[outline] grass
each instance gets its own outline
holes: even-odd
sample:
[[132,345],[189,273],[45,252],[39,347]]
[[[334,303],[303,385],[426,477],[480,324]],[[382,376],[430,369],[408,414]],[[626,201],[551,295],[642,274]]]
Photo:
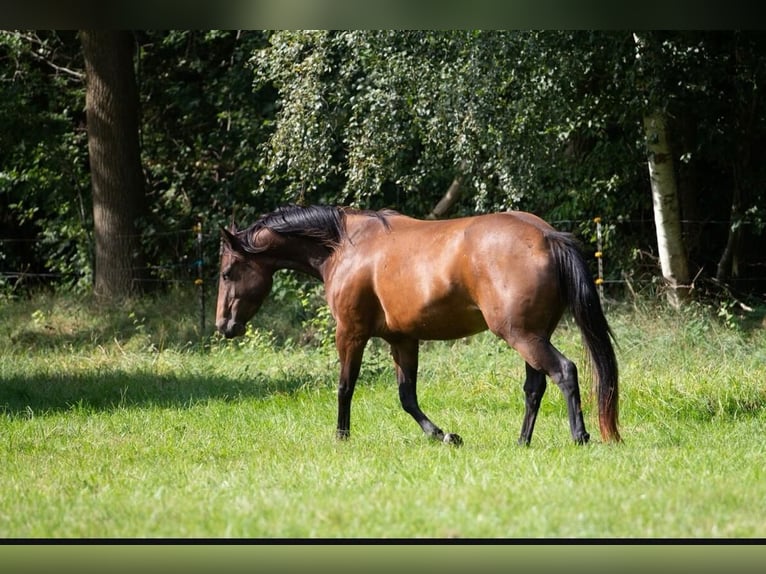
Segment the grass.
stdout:
[[[621,423],[624,445],[572,445],[561,393],[552,385],[544,399],[531,448],[516,447],[523,409],[522,360],[488,333],[466,340],[422,345],[419,395],[422,408],[446,431],[460,433],[467,443],[460,450],[428,441],[400,407],[386,350],[377,342],[369,347],[352,409],[352,439],[335,441],[337,359],[330,348],[291,343],[301,336],[277,339],[268,332],[279,320],[279,308],[266,308],[246,338],[227,342],[198,332],[194,294],[175,293],[102,308],[75,296],[42,296],[0,303],[0,427],[3,470],[0,474],[0,537],[37,537],[466,538],[606,537],[611,538],[754,538],[766,536],[766,450],[765,329],[757,321],[729,329],[697,306],[679,315],[647,306],[636,310],[614,309],[609,315],[620,344],[618,355],[622,377]],[[554,336],[556,345],[585,369],[578,331],[566,320]],[[586,423],[594,437],[598,434],[593,404],[586,402]]]

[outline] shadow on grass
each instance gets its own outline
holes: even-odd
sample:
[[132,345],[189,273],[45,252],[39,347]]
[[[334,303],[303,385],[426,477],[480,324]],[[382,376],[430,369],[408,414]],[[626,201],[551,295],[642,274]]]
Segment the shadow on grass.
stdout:
[[[204,344],[215,332],[215,292],[211,289],[205,314],[204,327],[200,323],[197,291],[178,287],[170,291],[114,303],[103,303],[88,295],[62,294],[41,292],[11,301],[0,300],[0,344],[35,352],[98,345],[108,345],[115,341],[123,343],[136,338],[157,349],[181,349]],[[295,307],[300,305],[291,300],[279,304],[268,299],[252,324],[260,329],[269,332],[276,343],[311,340],[311,333],[307,333]]]
[[[100,304],[92,297],[69,294],[41,293],[0,304],[0,349],[13,350],[0,361],[13,361],[13,353],[45,362],[50,353],[90,353],[97,347],[130,349],[134,351],[152,353],[163,350],[202,352],[211,342],[215,312],[214,305],[208,305],[204,332],[199,326],[196,290],[177,289],[168,293],[149,296],[110,305]],[[0,371],[0,413],[9,416],[41,415],[79,408],[98,410],[151,406],[178,408],[213,400],[237,400],[266,397],[275,394],[291,394],[305,387],[322,387],[335,384],[335,376],[331,381],[300,366],[283,374],[250,373],[231,375],[207,374],[204,365],[191,374],[182,369],[175,372],[154,373],[149,366],[135,370],[103,367],[76,373],[48,369],[36,370],[27,374],[17,367]],[[269,330],[280,316],[280,308],[275,308],[270,316],[259,318],[259,325]],[[291,335],[281,323],[279,328]]]
[[0,412],[11,417],[24,417],[44,415],[76,409],[107,411],[122,408],[158,407],[163,408],[186,408],[212,400],[219,401],[238,401],[252,398],[259,399],[278,394],[293,394],[306,387],[320,387],[330,383],[322,377],[302,372],[273,377],[255,373],[250,379],[177,374],[158,375],[148,372],[128,372],[116,370],[100,373],[78,375],[66,374],[53,376],[33,375],[15,375],[0,377]]

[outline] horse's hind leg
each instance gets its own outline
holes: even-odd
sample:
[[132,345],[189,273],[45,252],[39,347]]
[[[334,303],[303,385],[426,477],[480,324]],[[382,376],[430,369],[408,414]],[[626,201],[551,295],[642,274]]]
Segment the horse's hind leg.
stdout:
[[425,434],[437,440],[459,446],[463,443],[459,435],[451,433],[445,433],[428,418],[419,407],[417,396],[418,341],[407,339],[391,343],[392,354],[395,363],[400,402],[404,410],[414,418]]
[[[547,340],[538,336],[529,336],[517,339],[510,344],[519,352],[527,363],[527,383],[525,383],[525,392],[529,383],[530,389],[540,385],[538,375],[533,375],[531,382],[529,376],[530,370],[536,370],[550,377],[557,385],[564,395],[567,405],[570,430],[574,441],[579,444],[586,444],[590,438],[585,428],[582,411],[577,369],[576,365],[562,354]],[[530,416],[529,411],[525,415],[524,425],[520,440],[531,439],[531,433],[534,422],[534,416]],[[525,431],[529,431],[529,436],[525,437]],[[528,406],[529,410],[529,394],[527,394]],[[529,421],[532,425],[527,428]]]
[[530,444],[535,424],[538,411],[547,385],[545,373],[537,370],[526,362],[526,379],[524,384],[525,400],[525,411],[520,438],[517,440],[520,445],[528,446]]

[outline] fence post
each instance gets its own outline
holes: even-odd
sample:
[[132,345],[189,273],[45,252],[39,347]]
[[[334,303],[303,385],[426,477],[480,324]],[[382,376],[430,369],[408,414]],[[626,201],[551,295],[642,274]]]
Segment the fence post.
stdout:
[[596,223],[597,243],[597,250],[594,255],[597,260],[598,268],[598,275],[595,282],[598,287],[599,296],[603,306],[604,303],[604,297],[603,286],[604,282],[603,275],[603,250],[602,237],[601,216],[595,217],[593,221]]
[[194,283],[198,286],[199,296],[199,305],[200,335],[204,334],[205,328],[205,294],[203,274],[203,244],[202,221],[198,219],[192,230],[196,233],[197,255],[196,265],[197,271],[197,277]]

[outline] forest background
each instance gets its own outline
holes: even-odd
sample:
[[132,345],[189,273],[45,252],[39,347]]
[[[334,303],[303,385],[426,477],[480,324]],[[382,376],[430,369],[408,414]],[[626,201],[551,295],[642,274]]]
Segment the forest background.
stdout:
[[[148,31],[96,33],[41,30],[0,32],[0,115],[0,292],[14,294],[39,285],[86,291],[111,299],[203,276],[204,282],[215,284],[219,226],[250,223],[260,214],[286,202],[320,203],[394,209],[418,217],[451,217],[508,209],[529,210],[582,238],[591,255],[597,250],[595,217],[601,221],[605,287],[612,293],[665,290],[668,281],[662,278],[650,169],[659,156],[671,169],[686,276],[682,281],[696,293],[743,301],[762,297],[766,286],[764,137],[766,129],[762,88],[766,67],[766,35],[761,32],[723,31],[258,31]],[[656,154],[647,121],[660,116],[668,153]],[[100,93],[95,78],[120,89]]]

